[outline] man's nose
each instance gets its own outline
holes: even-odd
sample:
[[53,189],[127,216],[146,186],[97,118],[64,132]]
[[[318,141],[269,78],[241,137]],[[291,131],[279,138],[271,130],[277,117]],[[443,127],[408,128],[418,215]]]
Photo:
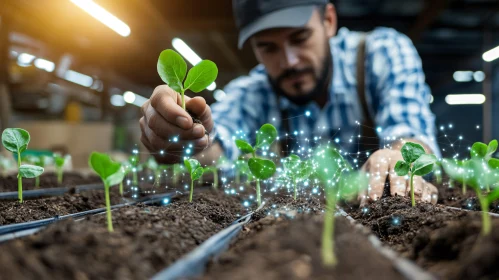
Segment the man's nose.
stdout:
[[285,69],[291,68],[297,65],[299,61],[298,54],[298,50],[295,48],[291,46],[284,46],[284,50],[283,57],[281,62],[281,66],[284,70]]

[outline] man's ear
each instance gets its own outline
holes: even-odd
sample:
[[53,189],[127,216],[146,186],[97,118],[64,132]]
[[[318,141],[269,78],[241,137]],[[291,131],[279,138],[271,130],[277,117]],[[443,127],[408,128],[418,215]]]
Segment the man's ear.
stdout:
[[337,29],[337,16],[335,6],[330,3],[326,5],[324,17],[324,24],[326,32],[326,35],[330,38],[336,35]]

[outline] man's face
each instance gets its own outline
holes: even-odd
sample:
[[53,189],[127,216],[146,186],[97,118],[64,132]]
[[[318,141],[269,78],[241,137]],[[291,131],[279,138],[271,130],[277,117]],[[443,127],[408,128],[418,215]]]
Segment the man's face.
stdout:
[[306,26],[298,28],[279,28],[266,30],[256,34],[251,38],[251,42],[253,49],[258,61],[265,66],[267,72],[274,84],[280,88],[287,96],[294,97],[307,96],[315,89],[326,64],[324,62],[328,57],[329,47],[328,40],[336,33],[336,17],[333,5],[328,5],[324,18],[319,13],[318,9],[315,10]]

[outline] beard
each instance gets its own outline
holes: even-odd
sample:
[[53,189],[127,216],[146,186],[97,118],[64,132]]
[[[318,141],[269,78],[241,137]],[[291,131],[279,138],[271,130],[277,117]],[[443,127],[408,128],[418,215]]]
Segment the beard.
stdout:
[[[275,79],[272,78],[267,74],[268,79],[275,93],[279,96],[284,96],[293,103],[297,105],[303,105],[324,95],[327,95],[332,75],[332,58],[329,46],[327,43],[326,59],[325,57],[320,74],[318,77],[313,68],[309,67],[301,69],[291,68],[286,70]],[[314,88],[308,92],[303,92],[301,83],[297,83],[293,85],[298,94],[294,95],[291,95],[282,89],[280,85],[283,80],[289,77],[293,77],[302,74],[312,74],[316,79],[316,84]]]

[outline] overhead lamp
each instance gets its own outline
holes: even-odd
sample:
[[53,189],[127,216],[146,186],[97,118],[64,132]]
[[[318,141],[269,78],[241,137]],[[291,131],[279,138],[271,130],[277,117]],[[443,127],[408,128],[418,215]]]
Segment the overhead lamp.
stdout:
[[179,38],[174,38],[172,41],[172,46],[188,61],[194,66],[195,65],[202,61],[202,60],[185,42]]
[[118,94],[115,94],[111,96],[110,101],[113,106],[120,107],[125,106],[125,104],[126,104],[123,96]]
[[48,60],[40,58],[37,58],[34,62],[35,67],[44,70],[48,72],[53,72],[55,68],[55,64],[52,62]]
[[490,62],[498,58],[499,58],[499,46],[496,47],[486,52],[482,55],[483,60],[487,62]]
[[148,99],[144,97],[135,93],[130,91],[126,91],[123,95],[124,102],[135,105],[139,107],[143,105],[147,100]]
[[131,31],[128,25],[112,14],[102,7],[91,0],[69,0],[80,8],[99,21],[120,35],[124,37],[129,36]]
[[27,53],[21,53],[17,58],[17,63],[19,66],[26,67],[30,65],[33,61],[35,58],[35,56],[31,54]]
[[472,71],[455,71],[453,75],[454,80],[457,82],[469,82],[473,80],[473,76],[474,72]]
[[215,100],[220,101],[225,98],[226,94],[223,90],[219,89],[218,89],[214,91],[214,96]]
[[89,87],[92,86],[93,82],[93,78],[89,76],[72,70],[69,70],[65,72],[64,77],[66,80],[80,85],[85,87]]
[[212,91],[216,89],[216,83],[214,82],[212,82],[206,89],[210,91]]
[[486,100],[486,99],[485,95],[481,94],[450,94],[445,97],[445,99],[446,103],[450,105],[474,105],[483,104]]

